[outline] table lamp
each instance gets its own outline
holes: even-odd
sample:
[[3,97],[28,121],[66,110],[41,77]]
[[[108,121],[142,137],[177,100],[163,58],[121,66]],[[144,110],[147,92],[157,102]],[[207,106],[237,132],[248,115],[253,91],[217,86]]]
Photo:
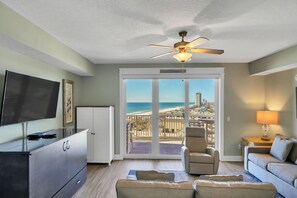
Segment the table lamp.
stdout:
[[263,137],[262,135],[261,140],[265,141],[269,141],[271,139],[268,137],[269,129],[269,125],[272,124],[278,124],[278,112],[274,111],[257,111],[257,123],[262,124],[263,133]]

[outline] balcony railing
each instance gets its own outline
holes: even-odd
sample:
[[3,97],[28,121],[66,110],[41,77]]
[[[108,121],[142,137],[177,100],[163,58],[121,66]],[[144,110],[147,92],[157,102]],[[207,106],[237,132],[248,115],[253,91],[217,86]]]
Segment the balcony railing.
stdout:
[[[150,140],[152,139],[151,115],[127,115],[127,148],[128,150],[129,145],[133,147],[133,141]],[[181,144],[183,144],[184,134],[184,117],[180,116],[176,116],[160,115],[159,128],[159,138],[163,140],[172,140],[181,141]],[[208,146],[213,147],[215,146],[215,128],[214,119],[213,115],[190,115],[189,126],[204,127],[206,130],[206,139],[208,143]]]

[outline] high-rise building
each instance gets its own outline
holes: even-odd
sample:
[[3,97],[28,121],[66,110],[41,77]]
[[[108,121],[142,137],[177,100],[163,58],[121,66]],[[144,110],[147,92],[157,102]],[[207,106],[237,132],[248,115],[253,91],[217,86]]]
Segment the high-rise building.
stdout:
[[202,100],[202,94],[199,92],[197,92],[195,96],[195,105],[199,107],[203,104],[201,104]]
[[203,99],[203,104],[204,106],[208,104],[208,101],[205,99]]

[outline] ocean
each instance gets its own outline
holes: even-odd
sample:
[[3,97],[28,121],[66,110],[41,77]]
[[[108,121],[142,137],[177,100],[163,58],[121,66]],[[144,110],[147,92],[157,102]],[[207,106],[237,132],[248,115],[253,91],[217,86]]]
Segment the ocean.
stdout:
[[[148,102],[128,102],[126,106],[126,111],[127,113],[142,112],[147,112],[152,110],[152,103]],[[173,108],[178,107],[182,107],[184,106],[184,102],[161,102],[159,103],[159,107],[160,109]],[[195,103],[191,102],[190,101],[190,105],[192,105]]]

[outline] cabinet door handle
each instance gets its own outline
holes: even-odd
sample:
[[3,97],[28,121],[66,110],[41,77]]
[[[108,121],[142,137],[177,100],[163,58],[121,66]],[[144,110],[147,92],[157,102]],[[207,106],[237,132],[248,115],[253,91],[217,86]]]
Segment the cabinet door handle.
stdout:
[[75,183],[78,184],[82,181],[79,180]]
[[63,142],[63,147],[62,145],[63,151],[67,151],[66,150],[65,144],[67,143]]
[[69,140],[67,140],[66,143],[66,149],[68,149],[69,151],[70,147]]

